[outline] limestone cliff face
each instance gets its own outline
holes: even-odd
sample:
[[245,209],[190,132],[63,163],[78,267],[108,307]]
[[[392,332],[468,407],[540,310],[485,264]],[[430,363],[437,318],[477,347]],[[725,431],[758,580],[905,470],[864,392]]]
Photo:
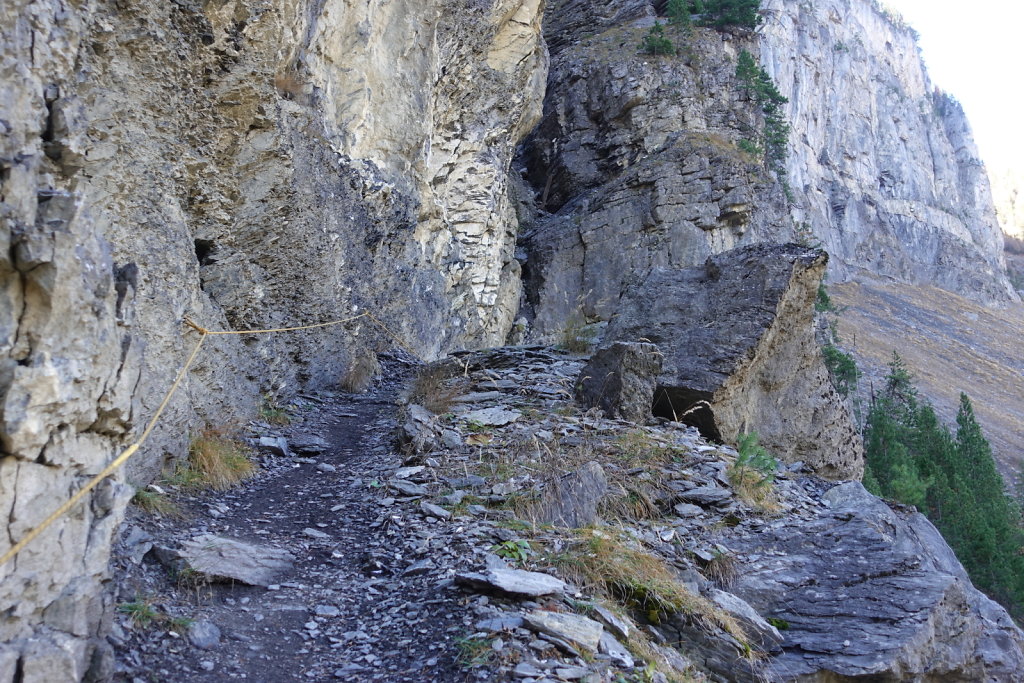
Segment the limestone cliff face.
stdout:
[[[196,339],[181,323],[186,315],[211,328],[263,327],[327,321],[371,310],[417,353],[430,358],[453,348],[496,343],[505,337],[519,300],[519,266],[513,257],[515,225],[507,194],[507,168],[515,145],[539,117],[547,56],[539,31],[544,0],[208,2],[122,3],[93,0],[72,3],[13,1],[0,7],[0,321],[0,419],[3,423],[0,505],[7,529],[1,547],[19,539],[140,432]],[[74,680],[107,660],[94,638],[102,628],[102,590],[110,540],[131,489],[111,482],[1,570],[0,680],[11,680],[17,667],[24,680]],[[133,481],[147,482],[165,460],[184,456],[191,431],[204,421],[220,424],[252,416],[261,393],[282,394],[336,384],[359,357],[396,343],[363,321],[346,327],[261,338],[218,337],[212,340],[129,473]]]
[[832,256],[832,274],[838,279],[851,279],[860,273],[885,276],[904,282],[933,284],[981,301],[1003,301],[1016,298],[1006,279],[1002,253],[1002,236],[993,209],[988,179],[962,109],[955,101],[935,89],[926,72],[912,30],[886,14],[873,0],[825,0],[813,3],[784,0],[764,0],[760,58],[782,92],[790,98],[788,117],[792,126],[788,179],[794,195],[794,220],[808,225]]

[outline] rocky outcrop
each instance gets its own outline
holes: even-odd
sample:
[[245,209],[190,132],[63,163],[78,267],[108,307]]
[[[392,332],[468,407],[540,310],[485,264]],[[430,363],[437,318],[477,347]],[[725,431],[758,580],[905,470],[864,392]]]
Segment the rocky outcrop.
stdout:
[[638,53],[638,45],[654,20],[652,2],[560,3],[550,8],[545,33],[553,54],[543,119],[525,145],[521,161],[532,188],[521,190],[521,211],[528,226],[523,235],[526,290],[524,313],[538,337],[555,338],[573,316],[605,321],[614,314],[623,291],[657,267],[677,268],[698,265],[712,254],[750,243],[793,239],[782,187],[768,176],[759,160],[737,146],[758,124],[752,107],[735,83],[737,51],[752,44],[707,30],[695,30],[689,37],[670,32],[681,52],[680,56],[654,57]]
[[873,0],[830,0],[812,3],[766,0],[762,2],[761,59],[782,93],[789,97],[788,114],[791,127],[788,173],[795,200],[794,219],[807,224],[833,258],[830,270],[837,279],[850,279],[861,273],[891,277],[904,282],[933,284],[981,301],[1005,301],[1015,297],[1006,280],[1002,258],[1002,236],[994,212],[988,178],[960,105],[934,87],[925,69],[912,29]]
[[643,423],[650,417],[658,378],[662,368],[661,352],[655,345],[643,343],[615,342],[596,351],[581,372],[576,389],[577,399],[584,408],[600,407],[605,416]]
[[867,493],[859,483],[851,482],[830,489],[821,499],[831,507],[809,522],[781,521],[760,534],[737,534],[726,543],[741,559],[732,591],[747,600],[757,611],[785,625],[782,653],[770,661],[775,680],[937,680],[957,682],[1022,680],[1024,635],[1003,609],[975,589],[940,534],[923,515],[904,509],[895,509]]
[[814,301],[827,261],[826,253],[792,245],[753,245],[711,257],[703,267],[681,270],[655,270],[642,284],[629,291],[621,303],[619,315],[609,324],[605,339],[621,341],[648,340],[659,347],[665,356],[655,395],[655,412],[669,418],[688,420],[687,412],[702,402],[709,404],[711,415],[701,414],[698,424],[707,436],[734,442],[741,433],[756,432],[768,451],[788,462],[803,461],[823,477],[860,479],[863,468],[862,446],[849,410],[832,385],[813,332]]
[[[0,504],[7,529],[0,550],[21,537],[134,438],[160,401],[196,338],[181,322],[187,316],[210,328],[250,328],[321,322],[371,310],[403,344],[424,357],[504,339],[518,303],[520,282],[506,175],[513,148],[539,116],[547,57],[539,34],[543,0],[373,2],[290,0],[283,3],[205,3],[16,2],[0,7],[0,239],[0,416],[3,426]],[[129,490],[111,482],[2,570],[1,680],[18,666],[25,680],[77,680],[88,668],[101,616],[107,552]],[[169,461],[185,456],[192,429],[205,420],[220,426],[253,415],[261,394],[282,395],[336,385],[362,359],[399,342],[364,319],[356,324],[277,336],[211,339],[143,450],[128,465],[133,483],[147,482]]]

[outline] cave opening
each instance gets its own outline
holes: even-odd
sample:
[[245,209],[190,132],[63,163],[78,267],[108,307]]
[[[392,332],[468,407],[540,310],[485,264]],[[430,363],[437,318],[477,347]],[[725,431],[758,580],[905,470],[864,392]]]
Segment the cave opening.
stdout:
[[675,387],[667,387],[659,385],[655,392],[652,407],[652,414],[656,417],[661,417],[695,427],[708,442],[722,443],[723,439],[717,425],[713,411],[709,402],[712,396],[709,392]]

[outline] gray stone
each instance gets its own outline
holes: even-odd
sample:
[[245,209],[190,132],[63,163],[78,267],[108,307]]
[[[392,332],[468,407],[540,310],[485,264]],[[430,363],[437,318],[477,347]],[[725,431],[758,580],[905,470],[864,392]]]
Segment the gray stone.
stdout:
[[538,632],[552,636],[580,646],[592,652],[596,652],[599,647],[603,628],[601,624],[586,617],[572,614],[536,610],[523,616],[527,626]]
[[332,538],[329,534],[314,528],[305,528],[302,533],[306,536],[319,540],[326,540]]
[[520,418],[523,415],[518,411],[501,406],[496,406],[472,411],[465,413],[461,416],[466,422],[487,426],[501,427],[510,424]]
[[337,471],[336,467],[327,463],[320,463],[315,467],[318,471],[326,473],[332,473]]
[[258,446],[277,456],[288,457],[292,455],[289,449],[288,440],[284,437],[279,437],[263,436],[259,438]]
[[595,614],[614,635],[628,641],[633,630],[633,624],[626,618],[622,617],[600,604],[595,603],[591,606]]
[[585,408],[599,407],[607,417],[643,423],[650,417],[654,396],[662,366],[661,354],[656,345],[636,342],[615,342],[596,351],[581,372],[576,385],[576,399]]
[[624,646],[610,633],[604,632],[601,636],[599,644],[599,651],[604,654],[608,655],[612,662],[621,667],[629,669],[636,664],[629,650]]
[[531,508],[532,516],[538,522],[569,528],[581,528],[593,524],[597,519],[597,509],[608,488],[606,477],[603,468],[596,462],[592,461],[583,465],[580,469],[549,480],[542,491],[539,501]]
[[341,614],[341,610],[337,607],[333,605],[316,605],[314,608],[314,615],[322,617],[336,617]]
[[421,501],[420,506],[421,511],[428,516],[435,517],[439,519],[447,519],[451,517],[451,512],[439,506],[430,503],[426,501]]
[[206,620],[197,620],[190,625],[188,629],[188,638],[192,645],[200,649],[209,650],[213,649],[220,643],[221,635],[221,631],[213,622]]
[[733,442],[744,432],[756,432],[767,451],[788,462],[802,460],[821,476],[840,479],[859,478],[864,466],[861,441],[847,405],[833,387],[813,332],[814,303],[827,260],[826,253],[794,245],[760,245],[741,248],[711,256],[702,267],[675,270],[657,269],[622,298],[618,315],[610,324],[605,339],[629,341],[644,338],[657,344],[665,356],[655,399],[654,413],[676,418],[699,428],[708,438]]
[[519,596],[538,597],[564,593],[566,586],[564,582],[547,574],[497,567],[492,567],[481,573],[464,573],[456,575],[456,579],[459,583],[477,588],[493,589]]
[[397,480],[389,480],[388,487],[395,490],[404,495],[409,496],[422,496],[427,494],[428,490],[426,486],[399,479]]
[[189,568],[206,576],[215,581],[234,581],[257,586],[268,586],[284,573],[290,571],[293,567],[294,558],[289,552],[280,549],[246,543],[231,539],[208,534],[196,538],[184,544],[181,552],[182,558]]
[[732,497],[732,491],[723,487],[713,486],[699,486],[694,488],[678,493],[678,497],[685,501],[702,505],[716,505],[729,501]]
[[475,626],[476,630],[489,632],[512,631],[519,628],[523,625],[523,620],[522,616],[515,614],[509,614],[478,621]]
[[673,506],[674,512],[680,517],[687,518],[696,516],[703,513],[703,509],[699,506],[687,503],[679,503]]
[[737,619],[746,634],[751,637],[751,642],[756,643],[764,651],[769,652],[776,651],[784,639],[780,632],[760,615],[745,601],[732,593],[712,588],[709,592],[708,596],[714,604]]
[[328,449],[328,444],[326,440],[316,435],[304,434],[301,434],[292,436],[288,444],[292,451],[299,453],[311,455],[318,455],[324,452]]

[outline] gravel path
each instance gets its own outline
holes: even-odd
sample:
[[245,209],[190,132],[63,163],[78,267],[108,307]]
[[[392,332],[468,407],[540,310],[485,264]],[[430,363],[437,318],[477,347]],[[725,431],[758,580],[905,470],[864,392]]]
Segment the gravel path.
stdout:
[[[381,484],[403,463],[393,444],[398,380],[391,380],[360,396],[309,397],[301,412],[301,421],[279,431],[293,439],[321,437],[327,449],[314,458],[265,458],[262,474],[238,488],[225,492],[178,499],[187,512],[185,520],[168,520],[132,511],[114,565],[120,607],[142,598],[158,616],[146,627],[133,623],[128,614],[117,615],[112,636],[118,663],[117,681],[264,681],[268,683],[303,680],[404,681],[458,681],[466,678],[457,665],[454,641],[469,628],[465,595],[452,585],[451,575],[459,561],[459,540],[445,537],[435,519],[406,514]],[[234,584],[211,584],[189,587],[156,561],[154,551],[142,556],[151,542],[157,551],[206,533],[286,550],[296,557],[295,569],[267,588]]]

